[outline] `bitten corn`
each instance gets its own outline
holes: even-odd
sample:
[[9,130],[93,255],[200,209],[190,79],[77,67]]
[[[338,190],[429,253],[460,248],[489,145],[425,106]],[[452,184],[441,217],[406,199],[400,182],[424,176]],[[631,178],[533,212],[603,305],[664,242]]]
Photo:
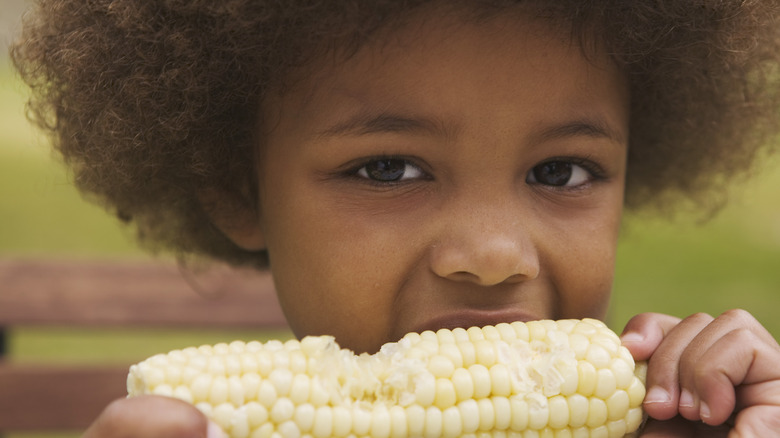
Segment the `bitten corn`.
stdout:
[[300,341],[238,342],[178,350],[155,356],[131,367],[127,382],[129,395],[156,394],[176,397],[194,404],[233,438],[297,437],[458,437],[462,436],[535,437],[621,437],[636,431],[644,419],[641,406],[645,394],[643,364],[636,365],[616,334],[598,320],[537,321],[408,334],[398,342],[385,344],[378,353],[357,355],[338,346],[329,336],[307,337]]

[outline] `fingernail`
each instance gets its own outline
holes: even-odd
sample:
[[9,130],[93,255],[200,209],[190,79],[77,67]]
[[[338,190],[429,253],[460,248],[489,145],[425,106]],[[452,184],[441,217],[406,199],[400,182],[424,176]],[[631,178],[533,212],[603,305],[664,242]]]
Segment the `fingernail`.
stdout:
[[666,390],[659,386],[654,386],[647,391],[644,403],[659,403],[666,404],[671,402],[671,396]]
[[623,334],[621,337],[621,341],[624,342],[641,342],[645,339],[643,335],[639,333],[635,332],[630,332]]
[[691,408],[695,406],[694,398],[691,392],[686,389],[683,389],[680,395],[679,406],[684,407]]
[[708,406],[704,401],[700,401],[700,415],[702,419],[709,419],[711,414],[710,410]]
[[208,422],[207,434],[207,438],[226,438],[226,436],[222,429],[215,423],[211,421]]

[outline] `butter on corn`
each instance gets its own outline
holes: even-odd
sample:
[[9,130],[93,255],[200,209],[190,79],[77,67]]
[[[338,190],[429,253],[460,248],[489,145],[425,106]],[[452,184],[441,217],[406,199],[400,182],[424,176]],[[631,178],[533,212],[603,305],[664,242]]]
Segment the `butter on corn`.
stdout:
[[637,431],[643,420],[641,405],[645,394],[643,364],[636,365],[616,334],[599,321],[587,319],[504,323],[491,326],[409,333],[398,342],[385,344],[378,353],[357,355],[338,346],[330,336],[307,337],[299,341],[240,342],[188,348],[152,357],[131,367],[127,383],[129,395],[155,394],[175,397],[194,404],[233,438],[416,437],[621,437]]

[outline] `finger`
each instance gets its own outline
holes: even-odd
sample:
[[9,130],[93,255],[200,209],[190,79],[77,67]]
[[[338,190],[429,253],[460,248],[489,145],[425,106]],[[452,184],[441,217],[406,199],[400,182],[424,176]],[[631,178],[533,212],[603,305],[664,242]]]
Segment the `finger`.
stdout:
[[695,403],[690,393],[681,393],[679,381],[679,369],[681,356],[685,350],[702,329],[708,325],[713,319],[710,315],[699,313],[688,317],[671,329],[652,355],[648,362],[647,381],[648,390],[644,403],[644,407],[648,415],[660,420],[670,419],[679,413],[689,420],[699,420],[699,411],[694,409]]
[[732,436],[739,437],[760,437],[765,438],[780,437],[780,409],[776,406],[753,406],[740,412],[736,418],[736,423],[732,431]]
[[762,341],[768,345],[780,348],[780,345],[771,333],[750,313],[742,309],[732,309],[721,314],[716,320],[717,323],[731,322],[736,327],[743,327],[750,330],[759,337]]
[[[736,411],[741,411],[752,406],[761,405],[775,406],[780,407],[780,380],[773,380],[771,381],[741,385],[736,388],[737,398]],[[780,421],[780,415],[776,418]]]
[[[681,384],[694,394],[702,420],[710,424],[719,424],[727,420],[737,405],[736,395],[740,397],[739,403],[741,407],[766,405],[780,406],[780,397],[776,392],[780,385],[780,371],[777,366],[780,361],[780,350],[773,345],[767,345],[756,333],[744,328],[731,331],[717,340],[702,354],[696,358],[695,366],[685,365],[691,369],[691,382],[686,382],[682,379]],[[735,393],[735,387],[740,387],[739,393]]]
[[[734,387],[738,385],[770,380],[780,377],[776,367],[767,365],[777,363],[778,349],[776,343],[769,333],[747,312],[740,310],[732,310],[722,314],[701,330],[685,349],[681,356],[679,376],[681,395],[680,412],[687,418],[695,419],[700,418],[710,424],[718,424],[726,420],[731,414],[735,406],[735,396]],[[767,345],[766,340],[771,340],[771,345]]]
[[673,316],[656,313],[643,313],[633,317],[626,325],[621,336],[622,343],[628,348],[635,360],[648,360],[666,336],[681,320]]
[[116,400],[110,404],[84,434],[84,438],[156,438],[211,438],[221,435],[221,431],[215,430],[203,414],[191,405],[180,400],[166,397],[154,396],[141,396]]

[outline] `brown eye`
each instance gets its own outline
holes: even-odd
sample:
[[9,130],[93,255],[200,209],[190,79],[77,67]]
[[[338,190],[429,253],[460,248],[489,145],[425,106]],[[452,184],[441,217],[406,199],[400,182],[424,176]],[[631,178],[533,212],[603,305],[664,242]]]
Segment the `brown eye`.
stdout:
[[556,187],[565,187],[563,186],[575,187],[588,182],[591,178],[590,173],[579,165],[566,161],[550,161],[538,165],[533,168],[526,179],[528,183],[538,184]]
[[418,178],[423,174],[421,170],[406,160],[402,159],[389,158],[387,159],[381,159],[373,160],[365,164],[358,170],[357,175],[377,182],[395,182],[407,179]]

